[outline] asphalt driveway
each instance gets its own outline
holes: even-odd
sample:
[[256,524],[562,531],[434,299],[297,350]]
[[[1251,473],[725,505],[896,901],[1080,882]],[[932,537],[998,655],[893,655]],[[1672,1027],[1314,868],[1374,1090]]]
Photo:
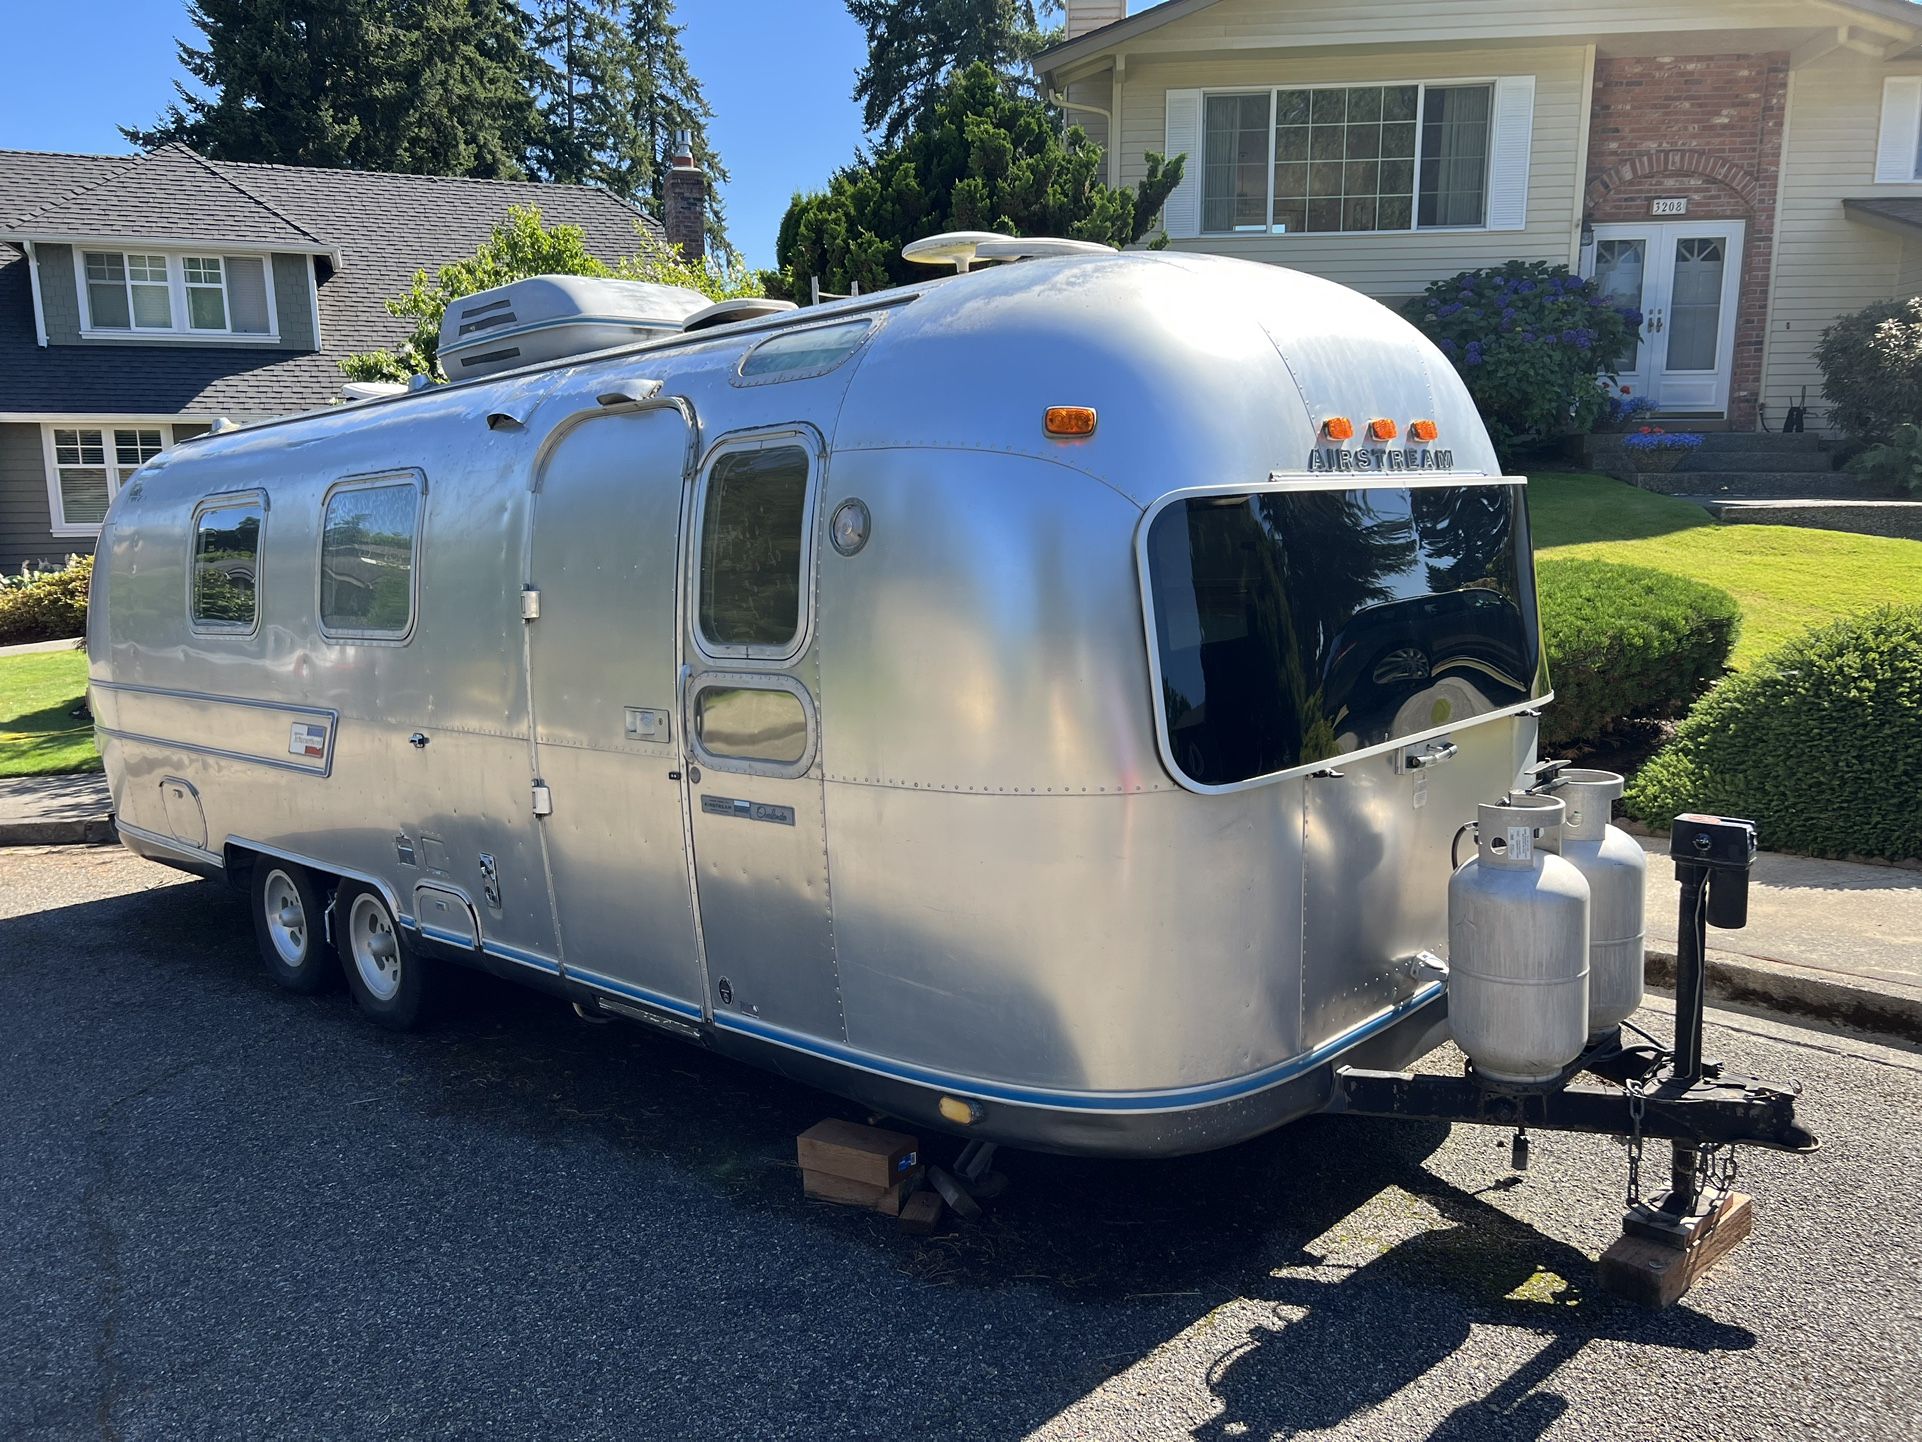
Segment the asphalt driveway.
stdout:
[[1740,1069],[1805,1080],[1807,1118],[1830,1146],[1812,1160],[1743,1153],[1744,1185],[1758,1196],[1756,1235],[1678,1309],[1652,1316],[1594,1293],[1590,1261],[1614,1234],[1624,1178],[1621,1149],[1605,1139],[1538,1137],[1534,1169],[1510,1185],[1505,1138],[1485,1131],[1318,1118],[1225,1154],[1127,1165],[1003,1154],[1012,1185],[984,1224],[915,1240],[883,1218],[804,1202],[792,1164],[794,1134],[842,1104],[630,1026],[584,1026],[563,1005],[480,978],[431,1033],[395,1038],[361,1023],[344,995],[290,998],[265,980],[239,897],[108,848],[0,852],[0,1437],[47,1438],[1097,1437],[1922,1438],[1921,1056],[1862,1041],[1713,1012],[1709,1050]]

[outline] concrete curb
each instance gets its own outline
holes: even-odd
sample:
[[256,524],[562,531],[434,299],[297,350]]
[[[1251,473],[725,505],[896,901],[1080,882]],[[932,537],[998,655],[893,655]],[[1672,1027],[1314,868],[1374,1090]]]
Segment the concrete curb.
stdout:
[[95,845],[112,843],[118,838],[111,815],[82,818],[0,820],[0,847],[64,845]]
[[[1922,1043],[1922,991],[1893,982],[1883,982],[1713,950],[1707,954],[1707,998],[1712,1002],[1728,1002],[1792,1019],[1809,1019]],[[1645,974],[1648,985],[1672,991],[1675,978],[1675,954],[1652,949],[1647,953]]]
[[19,643],[0,647],[0,657],[31,654],[41,654],[80,650],[84,643],[84,638],[75,637],[60,640],[32,643]]

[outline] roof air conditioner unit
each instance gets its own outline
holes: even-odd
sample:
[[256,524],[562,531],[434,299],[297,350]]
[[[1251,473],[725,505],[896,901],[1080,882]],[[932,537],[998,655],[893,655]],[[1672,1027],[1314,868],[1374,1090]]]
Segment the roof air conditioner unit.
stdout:
[[460,381],[679,333],[686,318],[710,306],[707,298],[692,289],[644,282],[548,274],[524,279],[464,297],[450,304],[441,323],[439,365],[450,380]]

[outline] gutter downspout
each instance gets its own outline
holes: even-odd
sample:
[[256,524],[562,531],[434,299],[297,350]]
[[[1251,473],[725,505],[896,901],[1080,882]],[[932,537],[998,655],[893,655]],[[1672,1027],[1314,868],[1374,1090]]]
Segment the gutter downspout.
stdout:
[[46,348],[49,344],[43,305],[37,254],[34,241],[24,241],[23,245],[29,265],[30,288],[34,314],[37,347]]
[[1106,122],[1107,143],[1104,147],[1104,168],[1106,172],[1105,183],[1111,186],[1115,185],[1115,126],[1114,115],[1110,110],[1088,104],[1069,101],[1062,90],[1050,88],[1047,93],[1049,101],[1065,111],[1085,111],[1102,116]]

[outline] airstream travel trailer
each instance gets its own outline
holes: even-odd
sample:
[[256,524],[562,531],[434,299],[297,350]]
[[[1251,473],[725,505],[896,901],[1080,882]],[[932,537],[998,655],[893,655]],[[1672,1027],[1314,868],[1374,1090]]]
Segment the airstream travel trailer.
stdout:
[[[1413,327],[1351,290],[1278,268],[1178,253],[1115,253],[1007,242],[977,250],[1012,262],[797,312],[748,307],[704,320],[684,296],[625,348],[554,358],[567,296],[545,282],[505,288],[449,312],[450,347],[473,379],[200,438],[152,461],[116,500],[102,538],[91,622],[92,699],[122,837],[139,854],[246,883],[268,967],[295,988],[344,972],[363,1011],[404,1026],[448,962],[477,966],[835,1090],[895,1116],[1034,1147],[1141,1155],[1214,1148],[1336,1103],[1338,1072],[1402,1068],[1446,1038],[1452,847],[1482,806],[1544,791],[1534,749],[1544,677],[1523,482],[1505,477],[1457,374]],[[1535,1025],[1529,996],[1554,997],[1540,1044],[1515,1052],[1522,1083],[1563,1080],[1590,1032],[1587,884],[1541,821],[1511,807],[1484,814],[1478,862],[1538,902],[1549,860],[1566,908],[1545,987],[1529,944],[1496,943],[1504,903],[1487,884],[1452,943],[1498,1036]],[[1640,935],[1611,951],[1610,1024],[1639,996]]]

